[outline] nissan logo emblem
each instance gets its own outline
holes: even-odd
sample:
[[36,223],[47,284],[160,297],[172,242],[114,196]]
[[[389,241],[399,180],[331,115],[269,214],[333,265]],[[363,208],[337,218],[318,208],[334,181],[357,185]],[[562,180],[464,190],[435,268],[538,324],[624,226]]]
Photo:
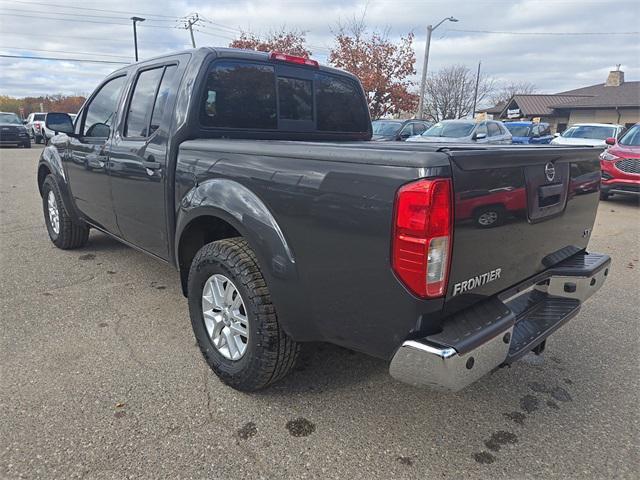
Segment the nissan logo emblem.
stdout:
[[546,177],[549,182],[553,181],[555,177],[555,168],[553,164],[554,163],[549,162],[545,165],[545,169],[544,169]]

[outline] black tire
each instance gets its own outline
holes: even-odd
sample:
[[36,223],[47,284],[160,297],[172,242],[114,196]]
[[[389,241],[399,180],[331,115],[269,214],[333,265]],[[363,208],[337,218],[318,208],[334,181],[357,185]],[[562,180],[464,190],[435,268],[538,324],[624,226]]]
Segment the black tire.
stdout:
[[601,200],[605,201],[609,199],[610,195],[608,192],[600,191],[600,200]]
[[26,148],[31,148],[31,142],[30,140],[28,141],[24,143],[23,142],[23,147]]
[[475,223],[478,228],[493,228],[501,225],[504,221],[506,214],[505,209],[499,205],[493,205],[478,208],[474,213],[474,219]]
[[[287,336],[280,326],[267,284],[260,270],[255,254],[243,238],[238,237],[210,243],[202,247],[195,256],[190,269],[188,283],[188,301],[193,330],[202,354],[211,368],[224,383],[235,389],[243,391],[255,391],[266,387],[288,374],[294,366],[300,351],[300,345]],[[205,327],[202,305],[202,295],[205,283],[213,274],[222,274],[234,283],[244,302],[249,328],[246,351],[242,357],[234,361],[223,356],[213,344]]]
[[37,144],[41,144],[42,142],[42,137],[38,135],[35,135],[34,137],[36,145]]
[[[42,191],[43,209],[46,226],[51,240],[59,249],[74,249],[82,247],[87,243],[89,235],[89,227],[85,224],[74,221],[65,209],[57,183],[52,175],[47,175],[43,183]],[[53,228],[48,208],[48,202],[49,192],[53,192],[56,202],[59,219],[59,230],[57,234]]]

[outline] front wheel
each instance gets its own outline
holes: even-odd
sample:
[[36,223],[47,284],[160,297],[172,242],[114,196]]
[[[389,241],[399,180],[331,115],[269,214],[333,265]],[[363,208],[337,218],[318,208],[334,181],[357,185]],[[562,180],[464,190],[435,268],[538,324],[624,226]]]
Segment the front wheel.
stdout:
[[286,375],[293,368],[301,347],[285,334],[279,323],[276,311],[271,299],[269,289],[259,267],[255,254],[244,239],[239,237],[209,243],[201,248],[194,258],[190,270],[188,284],[188,296],[190,316],[194,333],[203,356],[211,368],[223,382],[235,389],[243,391],[255,391],[270,385]]
[[45,179],[42,188],[42,198],[45,221],[49,236],[53,244],[62,249],[73,249],[82,247],[87,243],[89,234],[89,228],[85,223],[80,223],[72,218],[67,212],[63,203],[59,189],[53,175],[48,175]]
[[610,195],[608,192],[600,191],[600,200],[601,200],[605,201],[609,199]]

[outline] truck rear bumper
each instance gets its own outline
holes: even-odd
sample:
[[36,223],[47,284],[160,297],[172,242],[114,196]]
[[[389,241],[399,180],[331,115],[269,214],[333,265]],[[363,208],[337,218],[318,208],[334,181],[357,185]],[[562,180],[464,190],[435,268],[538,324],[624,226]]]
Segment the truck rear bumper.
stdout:
[[390,374],[398,380],[415,385],[426,386],[436,390],[455,392],[465,387],[501,365],[512,363],[545,341],[547,337],[578,313],[581,305],[602,286],[609,272],[611,260],[608,256],[595,253],[579,253],[540,274],[524,283],[452,316],[444,321],[442,332],[419,339],[405,341],[393,357],[390,367]]

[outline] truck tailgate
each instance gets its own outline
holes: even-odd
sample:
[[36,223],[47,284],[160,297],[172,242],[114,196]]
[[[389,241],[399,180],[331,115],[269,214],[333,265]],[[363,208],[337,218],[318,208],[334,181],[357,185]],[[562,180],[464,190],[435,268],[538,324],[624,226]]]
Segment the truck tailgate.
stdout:
[[597,148],[566,148],[550,146],[479,149],[449,147],[445,150],[450,155],[452,170],[455,208],[453,245],[445,311],[449,312],[461,309],[504,290],[560,262],[586,248],[595,219],[599,197],[600,169]]

